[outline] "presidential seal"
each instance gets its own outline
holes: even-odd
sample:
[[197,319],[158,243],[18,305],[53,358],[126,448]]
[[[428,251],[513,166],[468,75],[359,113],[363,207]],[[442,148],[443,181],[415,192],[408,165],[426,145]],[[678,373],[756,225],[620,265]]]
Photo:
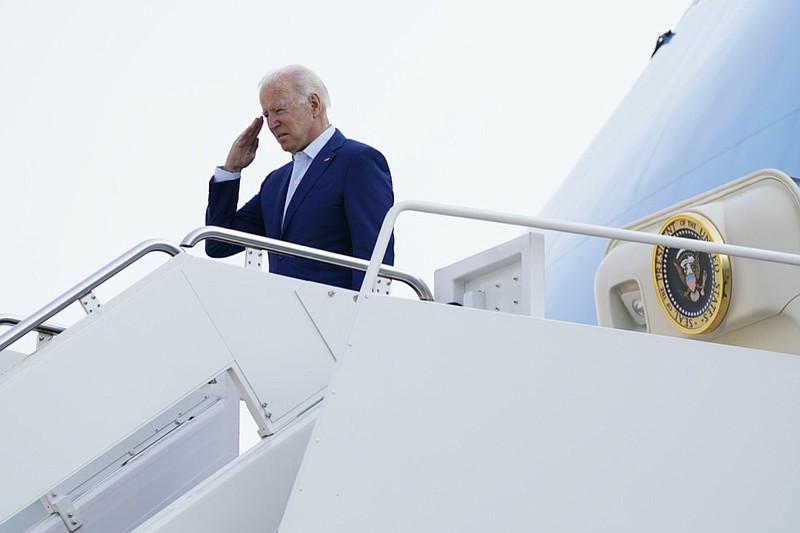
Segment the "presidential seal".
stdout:
[[[687,242],[686,247],[678,248],[655,246],[653,258],[653,273],[659,303],[671,322],[682,332],[690,334],[708,333],[717,328],[725,317],[730,302],[731,280],[730,261],[727,255],[698,252],[691,250],[691,243]],[[722,237],[711,222],[700,214],[682,214],[670,218],[661,229],[660,234],[691,239],[723,243]]]

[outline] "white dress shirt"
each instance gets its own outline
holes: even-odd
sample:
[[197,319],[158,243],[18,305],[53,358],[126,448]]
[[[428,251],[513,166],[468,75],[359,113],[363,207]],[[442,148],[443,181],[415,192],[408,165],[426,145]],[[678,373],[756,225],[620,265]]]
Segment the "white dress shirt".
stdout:
[[[284,206],[284,215],[293,195],[306,172],[317,155],[322,148],[331,138],[335,132],[335,128],[332,124],[315,139],[303,150],[293,155],[293,167],[286,199]],[[215,170],[213,177],[213,182],[220,182],[229,181],[241,178],[241,172],[229,172],[218,166]]]

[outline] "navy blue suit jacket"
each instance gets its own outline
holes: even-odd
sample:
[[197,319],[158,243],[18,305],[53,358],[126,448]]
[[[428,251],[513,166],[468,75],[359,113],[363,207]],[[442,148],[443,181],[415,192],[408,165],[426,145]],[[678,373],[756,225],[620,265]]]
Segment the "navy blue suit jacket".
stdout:
[[[394,200],[391,176],[387,162],[381,153],[368,145],[347,138],[337,129],[332,137],[315,157],[295,192],[287,209],[285,220],[281,223],[292,167],[291,162],[270,173],[262,183],[260,191],[238,211],[239,181],[210,182],[206,224],[229,228],[364,259],[370,259],[383,218]],[[278,274],[358,290],[363,279],[363,272],[357,272],[310,260],[270,252],[269,257],[269,271]],[[225,257],[242,251],[244,247],[207,240],[206,251],[210,257]],[[390,242],[383,263],[391,265],[394,259],[393,242]]]

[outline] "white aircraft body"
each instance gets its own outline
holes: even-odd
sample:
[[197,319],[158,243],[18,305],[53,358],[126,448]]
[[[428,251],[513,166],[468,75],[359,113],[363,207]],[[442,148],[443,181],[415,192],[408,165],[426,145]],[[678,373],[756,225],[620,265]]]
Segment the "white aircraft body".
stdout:
[[[697,0],[673,32],[662,37],[649,67],[540,218],[421,202],[400,202],[389,211],[370,262],[219,228],[198,228],[177,244],[156,239],[139,244],[29,317],[0,316],[0,450],[0,532],[79,532],[537,531],[796,531],[800,525],[800,457],[800,189],[792,176],[800,176],[799,60],[792,47],[800,6],[788,0]],[[378,265],[396,219],[409,211],[511,224],[525,229],[518,238],[437,270],[433,286],[402,269]],[[361,292],[267,274],[262,267],[263,250],[293,254],[367,271]],[[165,254],[163,263],[102,306],[94,289],[151,253]],[[209,238],[245,246],[244,267],[209,259],[191,250]],[[251,449],[239,454],[240,404],[245,405],[262,438]],[[67,329],[57,325],[57,313],[78,301],[87,315]],[[410,286],[417,299],[389,294],[398,282]]]

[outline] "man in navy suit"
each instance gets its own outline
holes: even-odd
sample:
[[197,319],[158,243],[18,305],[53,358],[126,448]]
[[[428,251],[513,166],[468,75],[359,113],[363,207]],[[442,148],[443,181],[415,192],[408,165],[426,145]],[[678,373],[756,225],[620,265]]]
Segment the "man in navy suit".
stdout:
[[[271,72],[261,82],[259,94],[263,115],[256,118],[233,143],[224,165],[216,169],[210,184],[206,224],[243,231],[359,258],[369,259],[384,217],[394,200],[390,171],[384,156],[374,148],[347,138],[329,123],[327,112],[330,102],[327,90],[318,76],[305,67],[293,65]],[[241,171],[254,161],[259,140],[258,136],[265,123],[284,151],[292,153],[292,161],[268,174],[258,193],[237,211]],[[364,274],[319,262],[273,253],[269,253],[269,270],[273,273],[358,290]],[[225,257],[241,251],[244,247],[206,240],[206,253],[212,257]],[[383,263],[391,265],[394,259],[393,243],[389,245]]]

